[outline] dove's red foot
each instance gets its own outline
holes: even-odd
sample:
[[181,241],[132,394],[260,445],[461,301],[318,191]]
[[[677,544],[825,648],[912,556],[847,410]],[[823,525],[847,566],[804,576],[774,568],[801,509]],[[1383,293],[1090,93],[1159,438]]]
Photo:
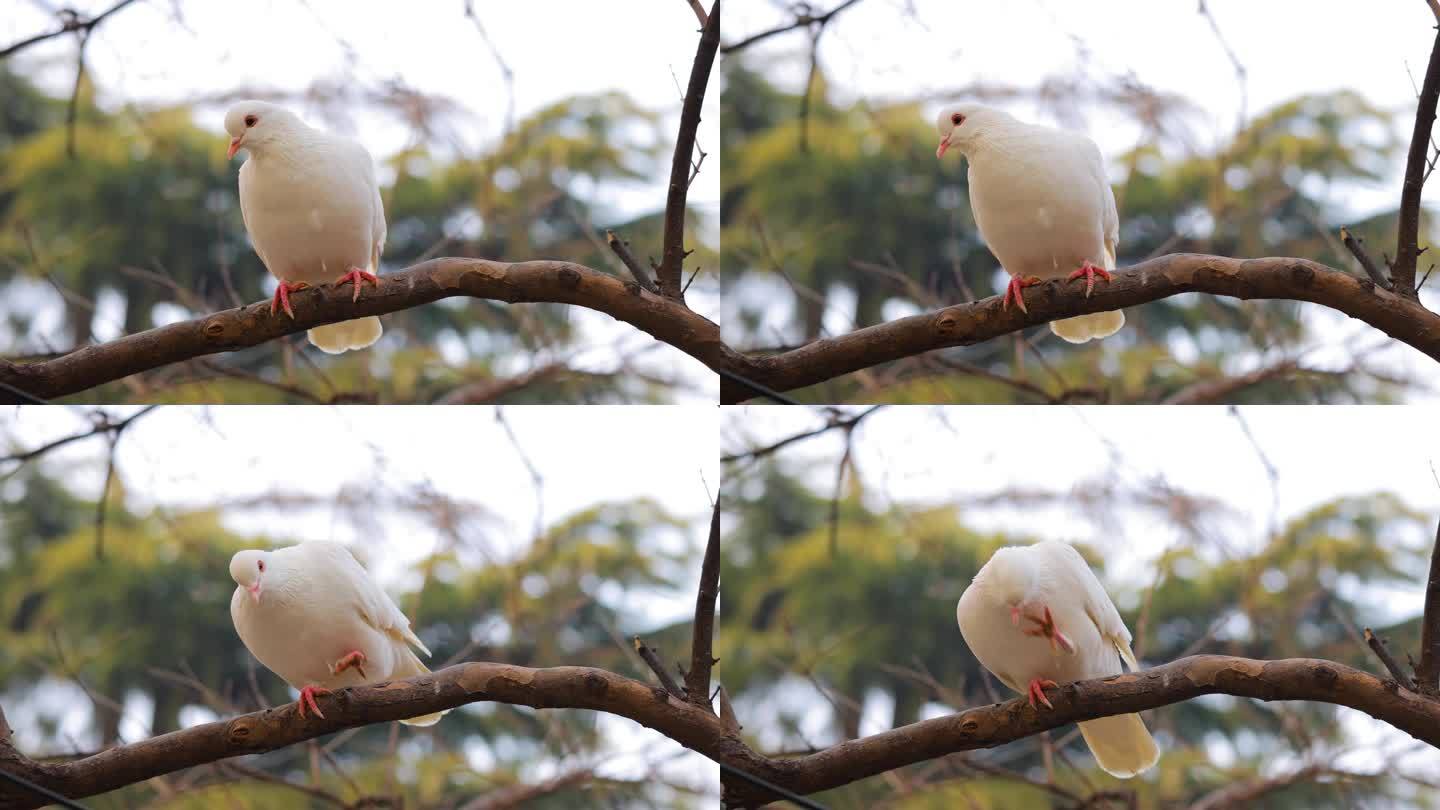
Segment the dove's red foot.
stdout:
[[332,674],[337,674],[349,668],[355,668],[363,678],[367,677],[362,665],[367,662],[367,657],[360,650],[353,650],[335,662],[331,667]]
[[1035,678],[1031,680],[1028,686],[1027,694],[1029,702],[1032,708],[1037,708],[1037,701],[1048,708],[1053,709],[1053,706],[1044,693],[1044,687],[1056,688],[1060,685],[1052,680]]
[[1036,618],[1027,614],[1024,619],[1035,624],[1035,628],[1027,628],[1023,632],[1027,635],[1047,638],[1050,642],[1053,651],[1058,647],[1072,654],[1076,652],[1074,644],[1057,628],[1050,609],[1046,605],[1043,609],[1043,618]]
[[319,694],[331,694],[330,690],[314,685],[307,685],[300,690],[300,696],[298,702],[300,718],[305,718],[307,706],[318,717],[324,720],[324,716],[315,700],[315,696]]
[[277,307],[281,308],[294,320],[294,316],[289,299],[290,292],[306,289],[309,285],[303,282],[292,284],[281,281],[278,285],[271,304],[271,315],[276,314]]
[[1040,279],[1034,276],[1026,277],[1012,276],[1006,290],[1002,306],[1007,309],[1013,299],[1021,311],[1029,314],[1023,298],[1023,288],[1029,286],[1040,283]]
[[1108,282],[1112,280],[1112,274],[1104,269],[1094,265],[1086,260],[1079,269],[1068,276],[1067,282],[1083,277],[1086,281],[1086,297],[1088,298],[1093,290],[1095,280],[1097,276]]
[[358,298],[362,282],[368,282],[379,287],[378,276],[358,268],[351,268],[349,272],[335,283],[336,286],[342,286],[347,283],[354,283],[355,286],[352,297],[352,302],[358,301]]

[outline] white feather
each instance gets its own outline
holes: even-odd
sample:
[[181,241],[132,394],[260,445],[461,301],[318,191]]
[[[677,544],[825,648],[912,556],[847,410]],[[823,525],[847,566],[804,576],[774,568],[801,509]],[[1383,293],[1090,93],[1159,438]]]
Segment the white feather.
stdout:
[[[1137,668],[1130,644],[1132,637],[1114,605],[1081,555],[1070,545],[1048,540],[1032,546],[1001,548],[980,570],[957,604],[957,619],[965,641],[982,665],[1010,688],[1024,695],[1032,679],[1052,680],[1060,683],[1111,676],[1123,672],[1122,660]],[[1138,715],[1122,715],[1078,724],[1100,766],[1113,775],[1126,779],[1148,769],[1158,761],[1159,749]],[[1011,608],[1039,617],[1048,606],[1058,629],[1075,645],[1074,653],[1054,649],[1046,638],[1028,635],[1012,623]]]
[[[1079,133],[1024,123],[1000,111],[974,105],[955,108],[966,115],[965,123],[954,127],[947,111],[938,121],[939,129],[968,160],[968,184],[972,212],[982,239],[1011,276],[1046,279],[1065,278],[1087,261],[1108,271],[1115,268],[1119,229],[1118,213],[1100,151],[1093,141]],[[1068,341],[1078,343],[1115,334],[1124,324],[1123,311],[1083,315],[1050,323],[1053,332]]]
[[[287,110],[262,102],[249,101],[236,104],[226,116],[226,125],[232,135],[243,138],[240,147],[249,153],[239,172],[239,194],[242,217],[255,250],[272,275],[284,282],[316,286],[333,283],[354,267],[377,274],[386,236],[385,218],[373,161],[364,147],[355,141],[311,128]],[[309,329],[310,341],[326,352],[335,353],[371,346],[383,332],[378,318],[370,317]],[[259,116],[253,129],[243,123],[246,113]]]
[[[261,663],[296,689],[311,685],[334,689],[412,677],[429,671],[412,650],[413,646],[428,656],[430,652],[410,628],[409,620],[343,545],[327,542],[310,542],[269,552],[246,551],[236,554],[230,567],[238,586],[231,600],[232,620],[243,643]],[[356,649],[365,655],[364,678],[355,667],[334,674],[333,664]],[[404,721],[413,725],[430,725],[444,712]],[[248,587],[259,584],[259,600],[253,599]]]

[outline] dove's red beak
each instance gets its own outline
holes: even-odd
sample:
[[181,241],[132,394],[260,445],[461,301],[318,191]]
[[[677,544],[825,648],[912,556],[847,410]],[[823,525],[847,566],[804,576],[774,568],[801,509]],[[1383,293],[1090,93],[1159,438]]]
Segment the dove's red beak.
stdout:
[[937,149],[936,154],[937,159],[941,159],[950,146],[948,135],[942,138]]
[[233,159],[234,155],[241,147],[241,141],[243,136],[238,136],[231,139],[227,152],[227,159]]
[[[253,585],[249,586],[245,586],[247,590],[250,594],[254,603],[258,604],[260,598],[261,586],[259,582],[257,582]],[[232,143],[232,148],[231,153],[233,154],[234,149]]]
[[[1021,610],[1019,605],[1015,605],[1011,607],[1011,616],[1012,624],[1018,627],[1020,623]],[[946,144],[942,142],[940,151],[943,153]]]

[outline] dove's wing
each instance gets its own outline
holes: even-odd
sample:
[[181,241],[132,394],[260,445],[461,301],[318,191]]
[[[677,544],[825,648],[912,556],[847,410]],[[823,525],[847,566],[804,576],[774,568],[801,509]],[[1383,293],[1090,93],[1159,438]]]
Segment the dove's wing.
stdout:
[[259,241],[255,237],[256,229],[252,220],[254,216],[252,210],[256,205],[254,170],[248,158],[242,165],[238,174],[238,181],[239,199],[243,223],[250,238],[252,246],[267,268],[273,270],[271,263]]
[[1133,669],[1139,668],[1130,645],[1132,637],[1113,602],[1081,554],[1071,544],[1055,541],[1041,543],[1049,559],[1048,575],[1052,582],[1065,591],[1078,595],[1085,614],[1095,626],[1101,637],[1114,646],[1126,663]]
[[1118,252],[1119,222],[1118,211],[1113,191],[1105,172],[1103,160],[1098,148],[1094,143],[1090,142],[1093,169],[1096,176],[1102,198],[1102,224],[1104,236],[1105,261],[1104,270],[1115,270]]
[[327,555],[336,569],[352,587],[354,605],[366,623],[393,638],[411,644],[429,656],[431,652],[411,629],[409,620],[389,596],[358,562],[348,548],[338,543],[316,542],[306,544]]

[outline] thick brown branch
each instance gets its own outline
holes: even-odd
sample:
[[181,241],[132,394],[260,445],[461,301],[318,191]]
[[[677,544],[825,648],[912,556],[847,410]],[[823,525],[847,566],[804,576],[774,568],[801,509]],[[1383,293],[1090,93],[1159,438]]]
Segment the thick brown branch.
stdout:
[[1440,29],[1437,33],[1421,88],[1402,190],[1397,239],[1396,256],[1391,275],[1396,290],[1403,295],[1416,297],[1415,279],[1419,248],[1418,241],[1421,210],[1421,194],[1425,180],[1433,126],[1440,89]]
[[[592,709],[626,717],[701,753],[714,756],[723,734],[718,717],[646,684],[603,670],[584,667],[527,668],[502,664],[476,662],[456,665],[418,678],[342,690],[320,699],[326,718],[299,718],[292,704],[193,727],[110,749],[86,758],[63,762],[38,762],[0,747],[0,767],[70,797],[91,796],[167,773],[244,754],[270,751],[348,728],[407,718],[474,702],[491,701],[542,708]],[[42,806],[43,802],[0,782],[0,810],[23,810]]]
[[718,591],[720,547],[719,534],[720,500],[717,494],[712,516],[697,595],[692,634],[691,664],[686,676],[686,690],[690,702],[709,711],[713,711],[709,697],[711,673],[715,660],[712,653],[715,614]]
[[1440,695],[1440,526],[1437,526],[1437,535],[1432,554],[1426,587],[1422,625],[1420,660],[1416,672],[1416,679],[1419,689],[1431,695]]
[[[781,392],[811,385],[881,363],[937,349],[975,344],[1059,318],[1133,306],[1188,292],[1201,292],[1244,299],[1288,299],[1323,304],[1364,322],[1440,361],[1440,318],[1413,299],[1379,289],[1374,283],[1306,259],[1282,257],[1242,259],[1196,254],[1170,254],[1119,271],[1112,282],[1098,285],[1088,299],[1082,285],[1053,281],[1026,288],[1028,314],[1013,307],[1005,309],[999,296],[860,329],[839,337],[823,339],[777,355],[753,358],[724,348],[724,369]],[[742,386],[722,379],[722,402],[732,404],[754,396]]]
[[702,31],[684,99],[671,169],[664,221],[662,258],[657,273],[660,289],[667,298],[683,301],[682,269],[685,256],[684,233],[687,194],[689,186],[693,152],[704,99],[720,36],[720,0],[715,0]]
[[[722,746],[722,761],[802,795],[837,787],[886,771],[960,751],[993,747],[1076,721],[1152,709],[1208,694],[1225,694],[1267,700],[1306,700],[1352,707],[1440,749],[1440,701],[1396,687],[1389,682],[1339,663],[1314,659],[1257,660],[1224,656],[1203,655],[1185,658],[1159,667],[1097,680],[1075,682],[1048,693],[1055,709],[1034,710],[1022,699],[980,707],[846,742],[806,756],[788,759],[764,757],[733,737]],[[769,798],[738,782],[726,785],[727,796],[757,802]]]
[[[0,360],[0,381],[45,399],[73,394],[135,373],[202,356],[254,346],[316,326],[368,315],[383,315],[450,297],[463,296],[511,302],[550,302],[572,304],[603,312],[636,327],[713,367],[720,362],[722,346],[717,325],[681,304],[643,291],[638,285],[572,262],[556,261],[501,262],[478,259],[439,258],[381,277],[379,289],[366,287],[358,301],[352,303],[350,290],[331,287],[312,288],[291,295],[295,318],[270,314],[269,303],[253,304],[141,332],[40,362],[21,364]],[[7,400],[0,389],[0,403]]]

